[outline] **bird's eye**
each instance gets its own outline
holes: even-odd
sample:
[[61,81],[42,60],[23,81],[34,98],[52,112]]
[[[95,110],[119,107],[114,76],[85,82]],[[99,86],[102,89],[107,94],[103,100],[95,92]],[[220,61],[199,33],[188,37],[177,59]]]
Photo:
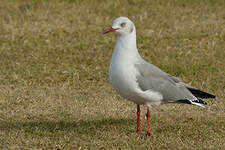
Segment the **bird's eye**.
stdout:
[[127,23],[121,23],[121,27],[124,27],[126,24]]

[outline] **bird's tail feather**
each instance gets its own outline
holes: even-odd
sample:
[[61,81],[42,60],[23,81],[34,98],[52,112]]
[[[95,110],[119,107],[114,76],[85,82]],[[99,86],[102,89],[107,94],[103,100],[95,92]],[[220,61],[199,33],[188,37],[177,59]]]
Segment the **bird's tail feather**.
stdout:
[[178,102],[183,103],[196,105],[201,107],[205,107],[206,104],[207,106],[207,102],[204,101],[200,99],[196,100],[189,100],[186,99],[182,100],[178,100]]

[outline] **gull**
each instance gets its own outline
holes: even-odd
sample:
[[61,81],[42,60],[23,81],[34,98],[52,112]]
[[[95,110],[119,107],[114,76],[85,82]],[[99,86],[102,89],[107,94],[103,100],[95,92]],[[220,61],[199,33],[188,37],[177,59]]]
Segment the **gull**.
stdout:
[[103,33],[115,32],[117,34],[117,38],[116,43],[111,60],[109,70],[109,76],[110,82],[115,90],[123,97],[128,100],[134,102],[137,106],[137,132],[141,131],[140,130],[140,105],[144,105],[147,106],[147,111],[146,115],[148,126],[146,136],[150,136],[150,114],[149,107],[153,106],[157,106],[161,104],[172,103],[179,103],[190,104],[204,107],[207,103],[201,99],[206,98],[215,98],[215,96],[211,94],[202,91],[196,88],[182,82],[180,78],[173,76],[163,71],[157,67],[145,61],[140,55],[137,48],[136,39],[136,29],[134,24],[131,20],[126,17],[119,17],[114,20],[111,27]]

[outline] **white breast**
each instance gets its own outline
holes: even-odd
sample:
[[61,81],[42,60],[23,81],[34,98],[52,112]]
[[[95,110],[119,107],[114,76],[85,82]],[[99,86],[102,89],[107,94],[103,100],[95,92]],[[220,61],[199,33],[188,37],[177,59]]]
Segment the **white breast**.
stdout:
[[[135,64],[142,63],[143,59],[140,56],[137,50],[136,46],[136,37],[134,37],[122,38],[118,37],[111,61],[109,71],[109,75],[110,81],[112,85],[120,95],[127,99],[136,103],[137,104],[156,105],[160,104],[162,97],[159,93],[150,90],[144,91],[141,90],[139,86],[137,80],[137,76],[140,74],[135,66]],[[134,41],[134,40],[131,39],[135,39],[135,44]],[[131,44],[127,44],[127,43],[131,43]]]
[[128,72],[132,71],[133,73],[135,68],[132,66],[126,66],[126,70],[122,69],[124,67],[116,65],[111,63],[110,68],[110,81],[112,85],[117,91],[120,95],[128,99],[130,99],[135,91],[135,88],[138,86],[136,82],[135,83],[136,79],[135,74],[129,74]]
[[[110,81],[112,85],[116,90],[119,94],[128,100],[132,101],[137,104],[154,105],[158,105],[161,103],[162,97],[158,92],[150,91],[152,90],[142,91],[139,87],[139,86],[137,82],[136,76],[138,73],[135,67],[131,65],[124,66],[124,67],[116,65],[112,63],[111,62],[110,69]],[[127,69],[121,69],[125,67]]]

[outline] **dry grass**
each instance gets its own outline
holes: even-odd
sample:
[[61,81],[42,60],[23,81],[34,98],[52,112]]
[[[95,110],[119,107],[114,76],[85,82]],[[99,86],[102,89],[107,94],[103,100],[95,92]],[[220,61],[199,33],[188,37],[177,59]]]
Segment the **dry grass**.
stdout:
[[[148,149],[224,149],[225,145],[225,24],[225,2],[221,0],[186,0],[150,0],[102,1],[92,0],[88,1],[72,0],[41,1],[37,0],[0,0],[0,69],[0,149]],[[136,25],[138,37],[138,45],[140,53],[145,59],[158,66],[169,73],[180,77],[186,82],[218,96],[217,100],[208,101],[210,105],[205,109],[187,105],[165,105],[151,109],[151,124],[153,135],[147,139],[141,137],[146,129],[144,116],[145,108],[142,106],[142,132],[139,136],[134,132],[136,125],[136,106],[117,95],[108,82],[108,68],[110,59],[115,42],[115,35],[103,35],[103,30],[109,27],[114,19],[119,16],[128,16]]]

